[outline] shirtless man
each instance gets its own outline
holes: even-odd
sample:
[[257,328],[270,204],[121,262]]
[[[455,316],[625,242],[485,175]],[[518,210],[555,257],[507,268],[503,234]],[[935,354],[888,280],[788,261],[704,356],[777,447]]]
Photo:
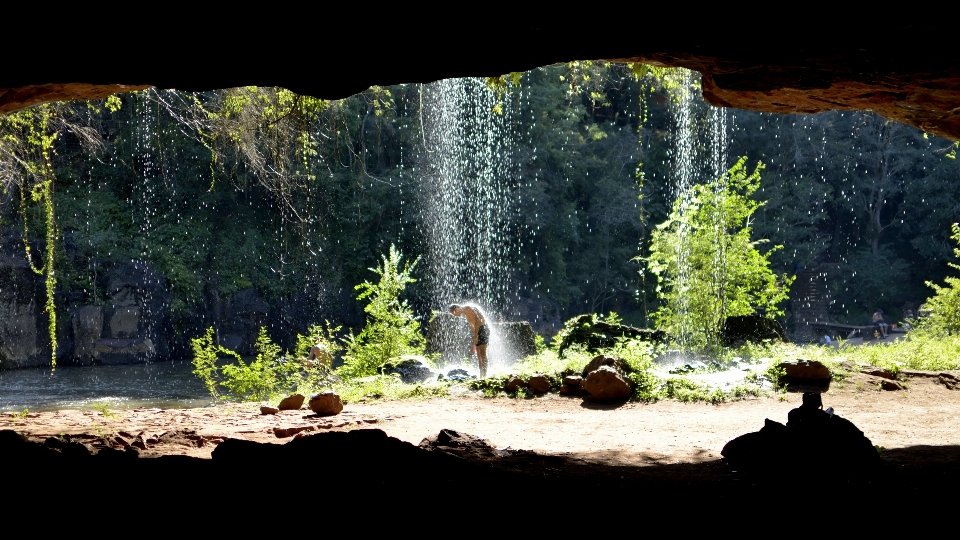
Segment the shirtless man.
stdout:
[[487,362],[486,351],[489,340],[490,331],[481,313],[477,308],[467,305],[452,304],[449,308],[449,312],[456,317],[463,316],[471,326],[473,339],[474,344],[471,349],[471,353],[476,353],[478,359],[480,374],[480,378],[486,378],[487,370]]

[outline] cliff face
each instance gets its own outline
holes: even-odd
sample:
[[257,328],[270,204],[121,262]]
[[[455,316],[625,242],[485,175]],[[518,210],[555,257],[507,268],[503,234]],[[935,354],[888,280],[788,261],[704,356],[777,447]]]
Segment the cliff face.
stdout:
[[[164,39],[147,47],[129,45],[112,47],[110,61],[81,61],[59,49],[59,44],[37,44],[12,56],[0,77],[0,115],[44,101],[103,98],[109,94],[151,87],[204,90],[245,85],[278,86],[323,98],[342,98],[375,85],[427,82],[449,77],[492,76],[566,61],[603,59],[685,67],[702,72],[704,98],[716,105],[776,112],[816,112],[834,109],[865,109],[946,137],[960,139],[960,56],[947,38],[955,34],[951,18],[929,15],[872,21],[868,18],[782,16],[772,13],[742,14],[683,14],[667,20],[644,8],[616,8],[603,20],[575,21],[558,14],[505,14],[502,21],[400,12],[362,20],[362,25],[322,24],[312,17],[256,27],[255,40],[242,49],[236,39],[254,39],[247,20],[240,26],[204,19],[167,21],[184,35],[203,35],[204,41]],[[127,21],[150,35],[149,27],[165,28],[162,13],[155,22]],[[368,50],[345,48],[365,41],[380,48],[373,57]],[[223,44],[234,44],[226,56],[209,56]]]

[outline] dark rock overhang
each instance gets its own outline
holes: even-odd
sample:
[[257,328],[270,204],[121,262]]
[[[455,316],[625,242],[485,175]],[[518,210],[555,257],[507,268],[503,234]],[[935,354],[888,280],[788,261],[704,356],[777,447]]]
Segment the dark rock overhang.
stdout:
[[415,22],[389,11],[375,20],[321,22],[314,18],[251,30],[231,23],[193,29],[201,39],[181,39],[182,33],[165,40],[115,48],[107,58],[77,58],[64,48],[33,47],[12,56],[0,72],[0,113],[8,113],[44,101],[101,98],[113,93],[150,87],[204,90],[245,85],[278,86],[323,98],[343,98],[377,84],[418,83],[459,76],[493,76],[571,60],[598,59],[687,67],[703,74],[703,96],[714,105],[783,113],[814,113],[833,109],[868,110],[950,139],[960,139],[960,57],[953,46],[941,46],[936,41],[953,35],[952,21],[946,15],[923,25],[889,22],[880,27],[857,19],[818,21],[736,19],[720,16],[697,21],[660,23],[619,8],[603,15],[587,14],[549,21],[510,15],[504,21],[471,22],[467,16],[445,25],[430,17]]

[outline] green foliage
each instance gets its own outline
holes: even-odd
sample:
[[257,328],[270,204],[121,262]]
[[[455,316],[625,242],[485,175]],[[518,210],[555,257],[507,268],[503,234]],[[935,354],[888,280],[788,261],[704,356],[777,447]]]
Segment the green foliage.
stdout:
[[386,400],[423,399],[449,396],[449,386],[445,383],[417,384],[405,384],[396,375],[376,375],[357,379],[343,380],[330,386],[346,403],[354,403],[369,400]]
[[366,324],[360,334],[355,336],[351,333],[347,338],[344,365],[337,369],[337,374],[347,379],[374,375],[381,366],[391,358],[407,354],[422,355],[425,347],[424,339],[420,332],[420,324],[407,301],[399,299],[407,285],[416,282],[411,275],[419,259],[401,265],[402,253],[391,244],[388,255],[382,256],[381,266],[369,269],[381,277],[377,283],[365,282],[354,287],[361,293],[357,296],[358,301],[368,300],[364,310],[367,316]]
[[19,412],[13,412],[9,413],[14,421],[22,420],[26,419],[29,412],[29,408],[25,408]]
[[[281,348],[271,341],[264,328],[260,329],[255,346],[257,357],[248,364],[238,354],[215,343],[214,330],[211,326],[203,336],[190,340],[194,355],[193,362],[195,375],[203,381],[212,397],[222,400],[245,401],[262,401],[293,389],[303,382],[305,374],[301,370],[300,359],[281,354]],[[221,365],[217,360],[223,356],[231,358],[232,362]]]
[[119,415],[109,410],[107,403],[94,403],[90,405],[96,410],[100,412],[103,417],[108,418],[114,418],[119,417]]
[[[934,296],[928,298],[924,310],[930,314],[922,318],[918,321],[923,329],[943,336],[960,334],[960,278],[948,275],[945,279],[946,284],[942,286],[929,281],[925,283],[936,292]],[[954,223],[951,227],[952,232],[951,239],[960,244],[960,224]],[[948,262],[949,267],[960,270],[960,265],[954,262]],[[960,259],[960,249],[954,247],[954,256]]]
[[658,292],[664,304],[654,316],[658,326],[684,345],[700,348],[719,344],[721,326],[726,317],[753,314],[758,311],[770,318],[783,313],[777,306],[788,297],[788,289],[794,278],[784,275],[779,278],[770,270],[769,253],[762,253],[756,248],[763,240],[751,241],[750,216],[763,204],[749,198],[760,186],[760,164],[748,175],[745,158],[741,158],[724,176],[706,184],[693,186],[675,201],[669,219],[658,226],[652,237],[649,257],[645,258],[650,271],[658,277]]
[[340,332],[342,328],[341,326],[334,327],[329,321],[325,321],[323,325],[315,324],[309,326],[305,335],[298,335],[294,351],[294,356],[298,358],[308,357],[313,346],[318,345],[329,353],[331,357],[340,352],[343,348],[341,342],[337,339],[336,334]]

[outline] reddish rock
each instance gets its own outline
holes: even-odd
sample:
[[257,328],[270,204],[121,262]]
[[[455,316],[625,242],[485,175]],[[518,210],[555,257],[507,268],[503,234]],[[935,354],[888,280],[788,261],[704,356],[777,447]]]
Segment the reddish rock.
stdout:
[[545,376],[541,374],[536,374],[531,376],[528,382],[529,388],[536,394],[544,394],[549,392],[551,385],[549,379]]
[[603,365],[598,368],[587,375],[582,384],[582,388],[589,393],[590,397],[598,401],[623,401],[629,398],[632,394],[632,383],[618,370],[608,365]]
[[261,415],[272,415],[280,413],[280,409],[275,407],[269,406],[261,406],[260,411]]
[[822,381],[831,379],[831,375],[829,369],[819,361],[799,359],[797,360],[789,360],[781,362],[778,366],[784,369],[787,377],[798,380],[815,380]]
[[515,375],[511,375],[506,382],[504,386],[504,390],[509,393],[513,393],[527,386],[527,383],[525,382],[519,377]]
[[579,388],[581,385],[583,380],[581,376],[564,376],[562,384],[571,387]]
[[299,410],[302,406],[305,400],[305,396],[299,394],[295,394],[285,398],[279,403],[278,407],[280,411],[289,410]]
[[589,373],[596,371],[600,366],[608,366],[624,375],[632,372],[632,368],[623,360],[615,356],[603,355],[598,355],[589,362],[582,372],[582,376],[585,380]]
[[343,409],[343,403],[339,395],[331,391],[327,391],[315,395],[310,398],[308,405],[311,410],[318,415],[327,416],[339,414]]

